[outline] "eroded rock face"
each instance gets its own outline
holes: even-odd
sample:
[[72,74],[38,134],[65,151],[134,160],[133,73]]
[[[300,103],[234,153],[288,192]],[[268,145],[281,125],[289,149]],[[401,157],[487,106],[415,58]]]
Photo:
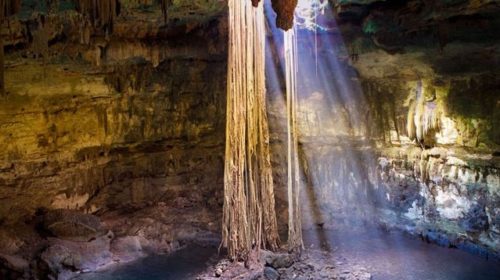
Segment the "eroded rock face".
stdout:
[[29,263],[25,259],[15,256],[0,254],[0,275],[8,279],[17,279],[28,278],[30,274],[29,271]]
[[[2,100],[0,107],[3,117],[1,121],[0,188],[0,221],[13,222],[41,207],[49,209],[72,209],[93,212],[126,204],[139,205],[174,198],[176,194],[190,191],[180,186],[203,184],[215,189],[223,152],[224,104],[225,79],[224,44],[218,45],[218,40],[224,40],[224,32],[219,39],[200,41],[192,36],[177,39],[178,47],[172,41],[155,44],[121,42],[117,48],[108,44],[106,57],[98,67],[87,64],[56,63],[41,67],[34,61],[26,59],[6,71],[8,96]],[[200,39],[210,33],[219,35],[219,23],[215,20],[210,31],[197,31]],[[80,52],[87,48],[77,44],[69,47],[67,53]],[[10,199],[15,192],[19,200],[15,201]],[[160,56],[147,56],[157,50]],[[88,62],[95,62],[92,56]],[[101,48],[93,45],[90,49]]]
[[[499,202],[498,190],[500,186],[497,182],[500,176],[499,169],[492,157],[481,158],[446,149],[435,149],[427,151],[416,151],[409,157],[395,156],[391,159],[381,158],[380,169],[384,188],[387,193],[387,200],[390,211],[402,212],[398,218],[388,216],[386,222],[396,224],[394,218],[400,222],[399,226],[415,233],[420,234],[426,238],[449,246],[453,246],[481,253],[481,247],[497,253],[499,245],[498,219],[497,215]],[[394,150],[389,153],[394,154]]]

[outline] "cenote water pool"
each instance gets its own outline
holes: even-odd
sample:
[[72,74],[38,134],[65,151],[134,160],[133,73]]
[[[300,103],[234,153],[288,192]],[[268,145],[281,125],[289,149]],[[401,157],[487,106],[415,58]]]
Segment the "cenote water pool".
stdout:
[[180,250],[171,255],[155,255],[147,257],[135,262],[127,264],[121,267],[107,271],[83,275],[77,278],[81,280],[163,280],[186,279],[196,279],[196,275],[205,269],[207,261],[212,257],[217,255],[217,247],[205,247],[192,245]]
[[[483,258],[455,249],[450,249],[427,243],[398,232],[390,232],[371,229],[369,230],[336,230],[306,231],[304,235],[305,243],[307,248],[321,248],[329,250],[349,263],[363,266],[371,273],[374,280],[479,280],[500,280],[500,262]],[[151,256],[115,269],[98,273],[82,275],[77,279],[84,280],[168,280],[196,279],[197,275],[207,268],[207,262],[212,258],[217,257],[217,247],[203,247],[193,245],[185,248],[169,256]]]
[[434,244],[430,244],[398,232],[389,232],[373,229],[363,231],[346,230],[340,231],[308,232],[305,236],[306,245],[316,247],[321,245],[331,250],[336,254],[344,257],[347,261],[364,266],[372,275],[374,280],[395,280],[399,279],[416,280],[500,280],[500,262],[479,257],[460,250],[441,247]]

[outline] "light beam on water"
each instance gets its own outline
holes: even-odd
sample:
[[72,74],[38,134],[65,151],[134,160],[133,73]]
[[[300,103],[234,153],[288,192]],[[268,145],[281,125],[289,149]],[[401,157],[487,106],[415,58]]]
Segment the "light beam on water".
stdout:
[[[296,86],[297,125],[297,134],[299,141],[295,149],[300,159],[300,172],[302,189],[300,205],[304,229],[313,229],[314,241],[328,250],[336,246],[329,242],[330,238],[328,228],[335,227],[342,219],[347,226],[354,225],[367,231],[374,235],[380,235],[380,231],[371,231],[366,222],[377,218],[378,204],[386,203],[385,197],[381,197],[377,190],[377,160],[373,152],[373,144],[369,139],[369,128],[371,124],[365,114],[366,101],[361,85],[355,72],[349,65],[348,49],[334,20],[329,20],[327,26],[318,16],[334,19],[331,9],[323,4],[329,1],[315,1],[299,0],[296,22],[293,31],[285,33],[274,26],[274,16],[267,2],[268,31],[267,64],[266,77],[270,94],[274,93],[274,112],[287,112],[290,120],[288,109],[290,100],[285,100],[284,88],[289,89]],[[278,119],[270,125],[282,133],[289,122]],[[293,58],[297,66],[295,77],[289,75],[287,64]],[[290,34],[296,37],[295,50],[291,53],[296,57],[290,58]],[[398,246],[398,240],[391,240],[391,246]],[[293,172],[289,165],[288,173]],[[282,80],[287,80],[284,87]]]

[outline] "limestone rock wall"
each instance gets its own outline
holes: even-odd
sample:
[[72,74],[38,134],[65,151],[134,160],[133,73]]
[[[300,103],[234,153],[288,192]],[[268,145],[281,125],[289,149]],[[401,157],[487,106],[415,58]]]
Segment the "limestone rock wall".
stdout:
[[[457,117],[446,112],[439,119],[439,131],[429,132],[426,142],[411,141],[406,130],[409,109],[404,102],[393,101],[405,99],[408,94],[405,90],[393,90],[387,104],[383,98],[375,99],[366,98],[350,109],[337,103],[329,103],[317,92],[301,100],[299,115],[304,116],[300,122],[300,156],[302,160],[303,185],[302,202],[304,223],[306,227],[330,227],[342,220],[353,224],[353,216],[404,230],[447,246],[455,246],[474,252],[498,257],[499,243],[498,227],[499,195],[499,160],[493,138],[488,137],[496,128],[486,125],[481,129],[470,130],[458,124],[472,121],[463,116]],[[286,206],[286,139],[283,113],[278,109],[280,101],[275,101],[271,107],[273,139],[273,147],[278,199]],[[358,116],[360,112],[367,112],[366,122],[350,128],[349,123]],[[477,124],[487,124],[492,116],[486,113],[485,118],[475,120]],[[369,97],[370,85],[362,94]],[[286,207],[280,211],[286,217]],[[471,138],[469,133],[474,133],[477,138]],[[381,86],[381,90],[391,90]]]
[[421,235],[425,238],[439,243],[446,246],[453,246],[484,254],[484,248],[497,253],[500,247],[499,236],[500,172],[498,159],[491,156],[465,153],[459,150],[440,148],[425,150],[393,148],[382,152],[383,156],[379,158],[379,170],[383,189],[386,193],[387,205],[384,211],[384,222]]
[[[111,42],[95,34],[88,46],[69,39],[55,42],[50,48],[61,52],[53,53],[47,60],[29,57],[30,49],[13,50],[7,53],[6,85],[7,95],[0,100],[0,223],[15,223],[31,217],[39,209],[74,209],[94,213],[130,206],[138,208],[183,197],[192,204],[219,209],[220,203],[213,194],[221,192],[224,143],[225,113],[225,21],[220,18],[207,22],[202,30],[196,21],[189,31],[184,30],[176,35],[153,35],[164,31],[147,29],[148,23],[118,21]],[[136,31],[134,40],[127,39],[123,30]],[[152,42],[145,40],[151,36],[163,39]]]

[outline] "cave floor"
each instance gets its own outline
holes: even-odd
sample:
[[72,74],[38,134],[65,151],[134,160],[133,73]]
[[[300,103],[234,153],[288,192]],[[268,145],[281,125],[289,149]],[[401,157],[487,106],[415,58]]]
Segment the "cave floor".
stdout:
[[[327,230],[318,228],[317,230],[309,230],[304,232],[304,238],[306,249],[299,262],[288,268],[277,269],[283,279],[370,279],[379,280],[422,279],[447,280],[493,280],[500,279],[500,262],[495,260],[489,260],[455,249],[446,248],[424,242],[399,232],[389,232],[376,229],[345,229]],[[216,246],[204,246],[190,245],[169,256],[151,256],[115,269],[97,273],[81,275],[76,279],[85,280],[101,279],[106,280],[130,280],[147,279],[151,280],[196,279],[218,279],[207,275],[213,275],[214,267],[219,259]],[[257,279],[268,279],[262,276]]]

